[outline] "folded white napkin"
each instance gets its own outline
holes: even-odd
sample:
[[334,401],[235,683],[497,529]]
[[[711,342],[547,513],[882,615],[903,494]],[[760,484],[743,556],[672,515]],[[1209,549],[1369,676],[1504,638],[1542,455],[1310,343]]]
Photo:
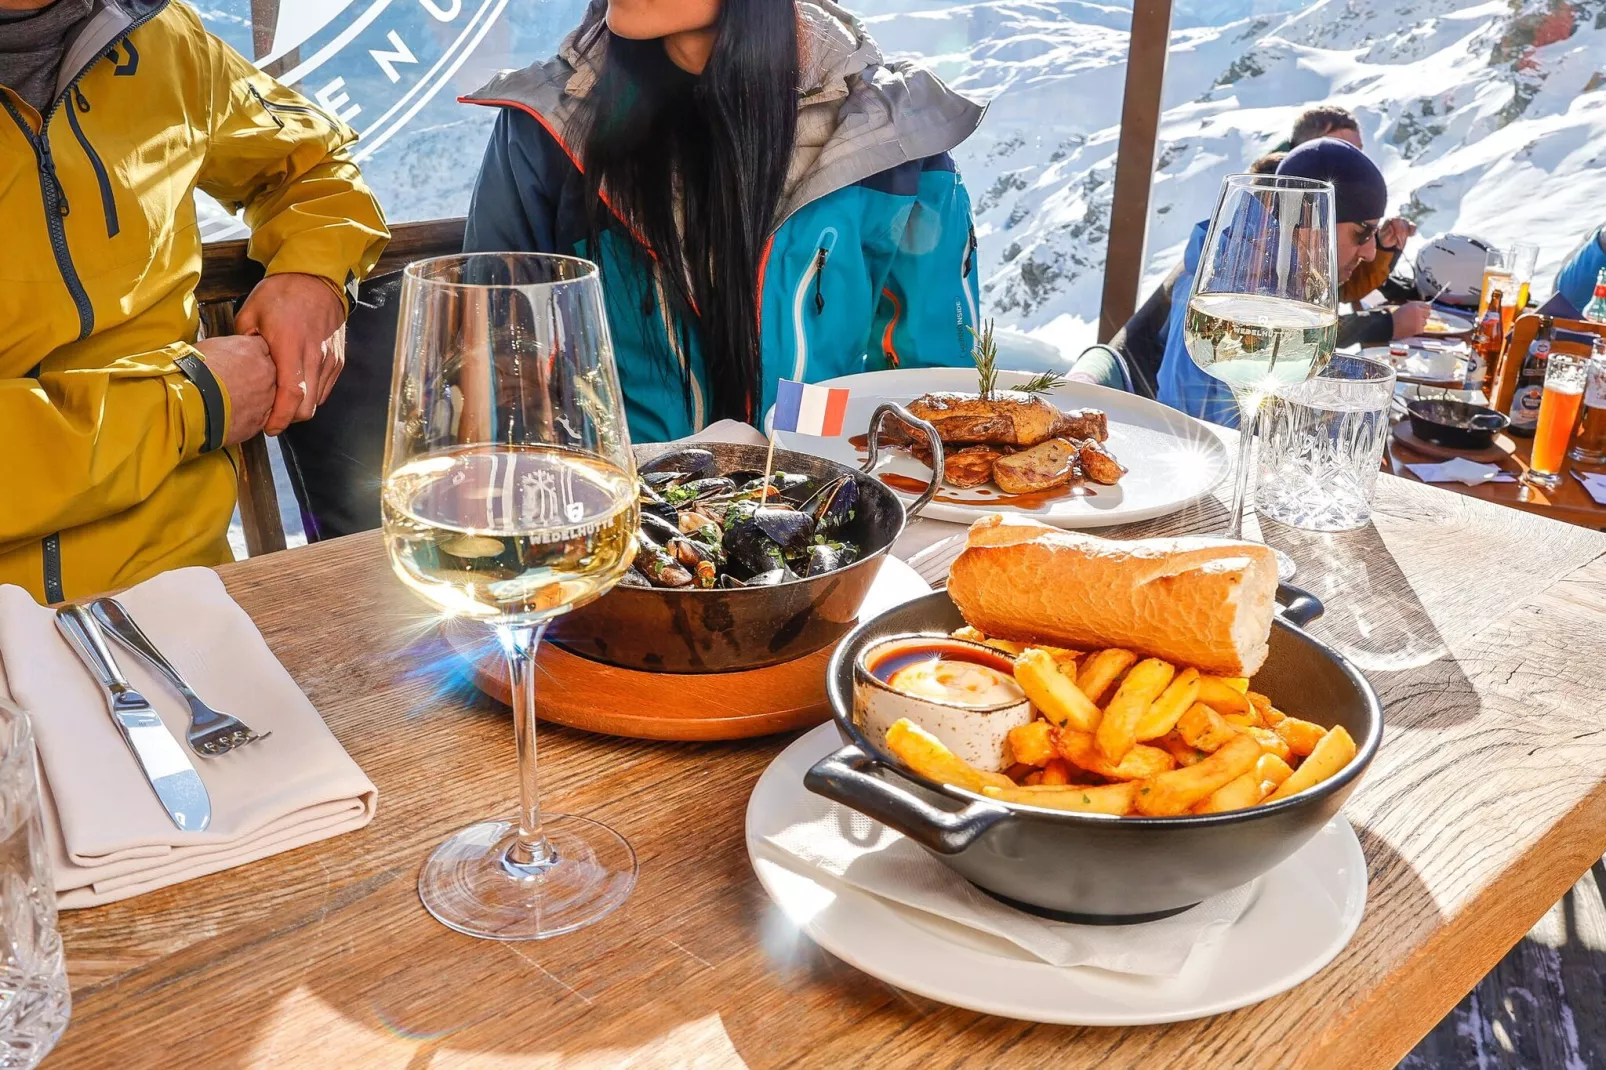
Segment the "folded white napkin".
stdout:
[[1490,482],[1513,482],[1516,477],[1502,470],[1498,465],[1474,462],[1461,456],[1441,463],[1409,464],[1404,466],[1426,482],[1459,482],[1469,486],[1475,486]]
[[54,626],[54,614],[16,586],[0,586],[0,692],[31,715],[45,784],[45,816],[60,907],[95,906],[249,862],[367,825],[375,811],[378,792],[334,737],[213,570],[190,567],[160,575],[117,595],[122,605],[204,701],[271,737],[219,758],[200,758],[184,742],[189,710],[178,694],[122,647],[107,641],[120,667],[189,754],[210,795],[213,819],[205,833],[177,830],[112,721],[98,684]]
[[857,812],[810,794],[806,804],[808,816],[764,840],[790,861],[884,898],[1002,938],[1049,964],[1060,967],[1091,966],[1128,974],[1168,977],[1179,975],[1191,953],[1220,939],[1252,902],[1257,882],[1214,897],[1185,912],[1158,921],[1129,925],[1084,925],[1050,921],[1011,908],[984,893],[902,835]]
[[1606,505],[1606,474],[1573,471],[1574,475],[1582,484],[1597,504]]

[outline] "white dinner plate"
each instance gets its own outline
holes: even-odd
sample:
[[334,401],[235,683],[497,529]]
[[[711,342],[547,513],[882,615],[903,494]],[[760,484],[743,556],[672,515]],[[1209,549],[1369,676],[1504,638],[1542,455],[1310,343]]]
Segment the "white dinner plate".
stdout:
[[1359,926],[1366,900],[1366,863],[1354,831],[1339,815],[1304,847],[1265,875],[1247,912],[1213,944],[1196,949],[1181,973],[1173,978],[1140,977],[1089,967],[1056,968],[1032,957],[1007,942],[841,884],[763,841],[808,815],[804,772],[841,744],[834,722],[827,722],[794,741],[763,773],[750,798],[746,820],[747,848],[757,876],[772,900],[795,925],[831,954],[889,984],[935,1000],[979,1012],[1044,1023],[1098,1026],[1123,1026],[1181,1021],[1218,1014],[1268,999],[1313,976],[1339,953]]
[[[1107,447],[1129,471],[1116,487],[1088,484],[1086,496],[1055,498],[1030,508],[1008,505],[1008,497],[991,484],[969,489],[944,487],[921,516],[966,524],[994,512],[1015,513],[1065,528],[1089,528],[1128,523],[1169,515],[1209,494],[1229,472],[1230,456],[1220,437],[1209,426],[1178,411],[1139,396],[1089,384],[1067,383],[1046,396],[1062,409],[1093,407],[1107,412],[1110,435]],[[975,391],[977,378],[974,369],[894,369],[851,375],[816,384],[850,391],[842,436],[825,438],[781,432],[777,440],[781,447],[860,467],[867,454],[851,440],[865,433],[876,406],[889,400],[903,405],[931,391]],[[926,484],[932,472],[903,450],[886,450],[876,475],[902,476]],[[999,386],[1006,388],[1024,383],[1031,376],[1018,372],[999,372]],[[898,490],[906,503],[918,496],[914,491]]]
[[1440,337],[1470,334],[1477,326],[1471,317],[1442,310],[1436,308],[1432,312],[1422,332],[1424,336]]

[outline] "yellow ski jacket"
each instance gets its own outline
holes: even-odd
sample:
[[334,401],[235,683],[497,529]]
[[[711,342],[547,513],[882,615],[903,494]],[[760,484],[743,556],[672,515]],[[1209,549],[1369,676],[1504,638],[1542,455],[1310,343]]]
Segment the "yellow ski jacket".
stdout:
[[193,347],[199,323],[194,291],[203,261],[193,193],[197,187],[243,214],[252,231],[249,254],[269,272],[320,275],[341,289],[372,267],[388,238],[381,211],[346,152],[356,134],[263,74],[204,28],[188,6],[167,0],[102,0],[67,51],[53,103],[44,117],[7,88],[0,91],[0,583],[16,583],[48,603],[130,584],[169,568],[230,560],[226,532],[235,502],[237,452],[218,448],[228,425],[228,399]]

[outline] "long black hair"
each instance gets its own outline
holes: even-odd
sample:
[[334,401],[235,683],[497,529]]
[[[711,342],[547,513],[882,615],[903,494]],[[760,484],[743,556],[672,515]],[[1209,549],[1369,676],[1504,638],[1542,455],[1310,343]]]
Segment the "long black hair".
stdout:
[[[717,41],[702,75],[686,74],[669,59],[662,40],[631,41],[595,26],[606,42],[606,57],[588,100],[581,160],[589,209],[592,255],[600,258],[599,235],[623,223],[642,263],[662,280],[675,343],[682,349],[693,334],[699,338],[712,400],[710,419],[754,420],[762,394],[757,272],[785,187],[796,128],[799,67],[797,14],[792,0],[723,0],[716,25]],[[668,346],[663,355],[683,383],[689,410],[692,384]]]

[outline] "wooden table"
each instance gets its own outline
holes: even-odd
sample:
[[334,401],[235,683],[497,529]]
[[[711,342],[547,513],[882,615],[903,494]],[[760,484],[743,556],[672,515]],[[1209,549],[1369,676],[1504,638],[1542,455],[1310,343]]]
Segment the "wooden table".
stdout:
[[[1433,484],[1433,486],[1597,530],[1606,530],[1606,508],[1598,504],[1571,473],[1574,468],[1592,472],[1606,472],[1606,466],[1577,464],[1569,459],[1565,467],[1561,484],[1552,492],[1518,482],[1487,483],[1476,486],[1454,483]],[[1416,480],[1415,476],[1403,468],[1403,464],[1440,463],[1444,458],[1430,455],[1396,439],[1390,439],[1385,459],[1385,470]],[[1502,469],[1520,478],[1530,467],[1533,438],[1510,436],[1516,450],[1505,460],[1497,462]]]
[[[71,1028],[48,1066],[535,1068],[562,1065],[1051,1065],[1057,1067],[1391,1067],[1606,850],[1606,704],[1600,683],[1606,636],[1606,535],[1384,475],[1374,527],[1340,535],[1272,531],[1330,610],[1313,629],[1363,666],[1386,703],[1388,728],[1380,755],[1346,809],[1368,857],[1370,903],[1356,938],[1331,966],[1286,995],[1208,1021],[1127,1030],[1048,1027],[961,1011],[892,989],[821,952],[772,907],[750,871],[742,819],[752,783],[787,739],[706,745],[638,743],[545,728],[541,751],[548,808],[594,816],[623,831],[640,854],[641,881],[625,907],[595,927],[543,944],[475,942],[435,924],[419,906],[414,883],[424,854],[456,827],[515,808],[513,736],[505,712],[461,688],[424,609],[393,580],[372,534],[224,568],[228,586],[380,791],[379,815],[367,829],[232,871],[62,919],[76,1003]],[[1213,501],[1131,533],[1220,530],[1224,510]]]

